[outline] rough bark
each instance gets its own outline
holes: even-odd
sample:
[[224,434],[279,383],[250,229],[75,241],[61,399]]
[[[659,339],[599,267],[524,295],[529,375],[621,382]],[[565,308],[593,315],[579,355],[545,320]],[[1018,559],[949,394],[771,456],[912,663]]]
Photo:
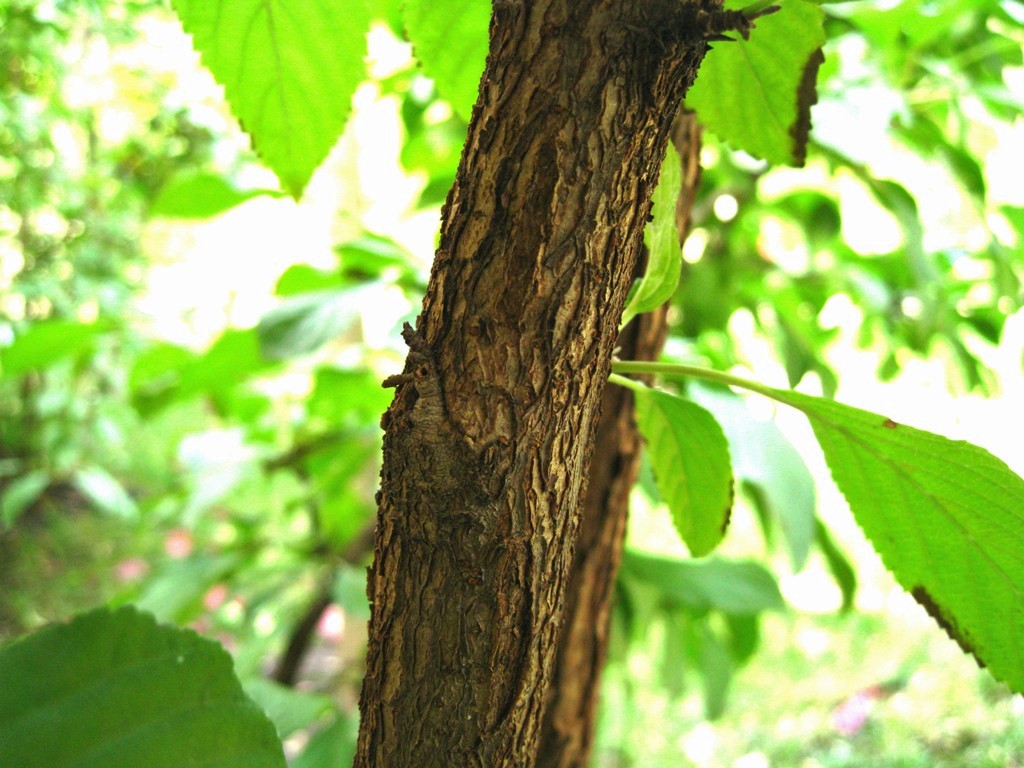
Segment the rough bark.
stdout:
[[384,458],[374,562],[368,585],[372,614],[356,766],[516,766],[533,766],[558,640],[558,629],[590,454],[622,306],[629,287],[673,115],[706,50],[704,37],[737,20],[679,0],[538,0],[531,2],[495,0],[488,62],[455,185],[446,204],[440,244],[417,329],[404,333],[410,349],[404,373],[385,383],[398,387],[385,419]]
[[[607,653],[615,579],[620,565],[627,522],[629,493],[639,469],[641,441],[634,419],[632,394],[624,388],[610,387],[605,390],[573,564],[567,588],[560,639],[536,763],[537,768],[584,768],[588,765],[595,729],[600,679]],[[681,245],[689,228],[690,215],[700,179],[700,127],[692,113],[682,111],[675,122],[672,138],[681,158],[682,184],[675,212]],[[657,311],[637,317],[620,333],[617,346],[621,359],[655,360],[661,351],[667,331],[667,304]]]

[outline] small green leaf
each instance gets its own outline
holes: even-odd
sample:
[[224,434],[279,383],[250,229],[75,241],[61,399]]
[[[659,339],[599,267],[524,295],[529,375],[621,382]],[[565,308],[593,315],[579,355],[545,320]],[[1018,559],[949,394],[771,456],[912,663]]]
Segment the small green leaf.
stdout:
[[101,467],[94,465],[78,470],[75,474],[75,485],[83,494],[99,511],[127,520],[135,519],[138,515],[138,508],[135,502],[117,479],[106,470]]
[[691,402],[664,392],[636,385],[634,389],[638,425],[647,445],[657,485],[670,510],[675,527],[694,556],[702,556],[713,550],[724,537],[732,507],[733,491],[728,445],[721,428],[710,413]]
[[645,229],[645,243],[648,255],[648,263],[643,277],[633,286],[621,322],[623,326],[636,315],[654,310],[670,299],[678,286],[682,262],[682,253],[679,234],[676,224],[675,206],[682,184],[682,171],[678,151],[669,143],[659,182],[653,194],[652,220]]
[[110,329],[110,324],[103,322],[88,324],[65,320],[50,320],[34,324],[16,338],[13,344],[0,352],[0,363],[4,375],[16,375],[44,368],[64,358],[85,355],[92,351],[97,337]]
[[901,585],[913,595],[960,646],[1016,691],[1024,691],[1024,481],[1001,461],[979,447],[909,427],[885,417],[831,401],[776,389],[771,396],[807,414],[833,477],[863,529]]
[[468,122],[478,95],[480,78],[484,70],[488,47],[488,28],[491,12],[491,3],[486,0],[470,0],[460,3],[439,3],[432,0],[407,0],[403,8],[405,27],[416,57],[422,64],[426,72],[434,81],[440,95],[450,103],[457,114]]
[[205,64],[223,88],[234,114],[251,137],[256,150],[292,196],[298,199],[312,174],[336,142],[349,115],[351,98],[365,74],[366,34],[372,16],[364,0],[349,0],[343,3],[325,3],[318,0],[173,0],[172,4]]
[[38,469],[17,477],[4,487],[0,500],[0,526],[6,527],[11,525],[38,500],[51,482],[50,473],[45,470]]
[[114,610],[100,609],[77,617],[67,624],[51,625],[2,649],[0,660],[0,765],[18,768],[176,768],[204,765],[228,768],[285,768],[284,756],[272,723],[245,695],[233,671],[231,658],[219,645],[190,631],[157,625],[153,618],[130,607]]
[[159,216],[184,219],[205,219],[213,217],[258,196],[267,195],[278,197],[281,193],[274,190],[257,189],[253,190],[240,190],[220,175],[209,173],[192,173],[174,178],[164,186],[158,194],[149,211],[151,217]]
[[798,0],[782,0],[780,12],[758,19],[749,39],[717,44],[705,58],[695,83],[686,96],[686,105],[697,112],[700,122],[732,146],[777,164],[801,164],[809,121],[808,110],[814,99],[813,77],[825,39],[823,25],[824,11],[815,3]]

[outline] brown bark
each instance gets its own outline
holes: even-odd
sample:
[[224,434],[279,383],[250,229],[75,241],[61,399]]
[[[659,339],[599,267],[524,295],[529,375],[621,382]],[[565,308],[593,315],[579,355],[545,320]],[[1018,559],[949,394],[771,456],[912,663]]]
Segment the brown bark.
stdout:
[[[620,565],[627,522],[629,493],[639,468],[641,440],[634,420],[632,394],[622,387],[610,387],[605,390],[573,564],[566,594],[561,634],[536,763],[537,768],[583,768],[588,765],[594,735],[600,679],[607,653],[615,579]],[[690,215],[700,178],[700,128],[693,113],[681,111],[673,129],[672,139],[679,153],[682,167],[682,183],[675,213],[681,245],[689,228]],[[618,336],[618,356],[623,359],[655,360],[661,351],[667,331],[667,304],[657,311],[636,317]]]
[[356,766],[516,766],[533,766],[558,639],[558,628],[593,438],[622,306],[632,275],[672,117],[706,50],[703,36],[736,21],[676,0],[535,0],[496,0],[488,62],[455,185],[446,204],[442,235],[417,330],[404,333],[410,348],[405,373],[386,382],[398,388],[385,418],[384,458],[374,562],[368,588],[373,607]]

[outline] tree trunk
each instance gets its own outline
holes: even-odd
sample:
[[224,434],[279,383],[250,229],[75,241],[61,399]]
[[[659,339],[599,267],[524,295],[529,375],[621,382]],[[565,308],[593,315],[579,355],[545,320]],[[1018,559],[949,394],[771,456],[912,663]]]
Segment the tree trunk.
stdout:
[[632,276],[672,118],[706,50],[705,36],[726,16],[679,0],[535,0],[495,0],[488,62],[455,185],[447,201],[440,242],[418,327],[403,333],[411,349],[404,373],[385,382],[398,388],[384,419],[384,455],[374,562],[368,586],[372,612],[356,766],[430,766],[533,766],[559,637],[558,630],[590,454],[621,311]]
[[[624,388],[612,387],[605,390],[571,574],[567,588],[561,633],[536,764],[538,768],[584,768],[588,765],[595,730],[600,678],[607,652],[615,580],[620,563],[627,522],[629,493],[639,469],[641,440],[635,424],[632,394]],[[673,129],[672,140],[679,152],[682,169],[682,183],[676,210],[676,221],[681,245],[689,229],[690,214],[700,180],[700,128],[693,113],[681,111]],[[657,360],[667,332],[667,304],[657,311],[636,317],[619,335],[618,345],[620,359]]]

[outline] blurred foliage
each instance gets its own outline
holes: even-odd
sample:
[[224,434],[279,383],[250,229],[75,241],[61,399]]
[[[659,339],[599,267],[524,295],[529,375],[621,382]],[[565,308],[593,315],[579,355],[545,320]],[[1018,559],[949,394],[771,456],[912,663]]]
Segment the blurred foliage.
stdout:
[[[300,765],[314,768],[351,753],[365,614],[364,574],[379,466],[380,417],[390,398],[378,383],[400,360],[401,343],[369,344],[366,316],[385,290],[416,307],[425,287],[424,253],[412,253],[394,232],[379,232],[351,212],[355,231],[337,238],[332,265],[295,263],[277,279],[276,304],[254,327],[225,327],[202,349],[151,333],[135,302],[152,267],[139,242],[145,223],[215,217],[252,198],[281,192],[239,182],[254,157],[219,136],[199,112],[168,97],[172,79],[123,54],[142,44],[146,20],[168,18],[159,2],[13,2],[0,6],[0,547],[0,639],[100,601],[135,603],[165,620],[195,627],[231,648],[247,688],[271,714]],[[1005,73],[1022,66],[1022,14],[1011,2],[905,0],[884,11],[864,3],[825,5],[828,40],[806,170],[772,169],[708,136],[683,278],[673,300],[671,356],[726,369],[751,362],[733,330],[746,317],[795,385],[810,376],[831,394],[842,378],[830,354],[843,330],[856,323],[856,341],[875,355],[879,376],[890,378],[913,357],[939,354],[949,362],[951,389],[985,391],[995,384],[978,351],[1000,341],[1006,318],[1022,304],[1024,211],[992,197],[992,177],[1001,170],[992,149],[1022,109]],[[735,460],[741,511],[758,520],[760,560],[687,561],[636,548],[623,566],[611,664],[618,669],[641,653],[658,672],[651,677],[674,697],[697,675],[707,716],[723,715],[732,674],[762,647],[761,624],[784,608],[776,580],[819,556],[839,584],[844,610],[853,606],[855,570],[815,512],[813,482],[799,455],[772,422],[754,420],[725,392],[688,393],[722,422]],[[470,88],[464,83],[435,84],[409,61],[366,80],[377,102],[394,104],[403,137],[398,162],[419,185],[411,217],[439,208],[451,184],[464,141]],[[313,611],[314,628],[301,691],[266,681]],[[939,212],[897,157],[910,158],[940,175],[946,205]],[[657,492],[646,470],[634,495],[638,505],[658,508]],[[611,676],[610,707],[636,696],[625,676]],[[391,31],[401,30],[397,4],[379,3]],[[873,213],[868,225],[849,200],[859,196]],[[881,220],[890,236],[857,239]],[[625,745],[623,761],[643,750]]]

